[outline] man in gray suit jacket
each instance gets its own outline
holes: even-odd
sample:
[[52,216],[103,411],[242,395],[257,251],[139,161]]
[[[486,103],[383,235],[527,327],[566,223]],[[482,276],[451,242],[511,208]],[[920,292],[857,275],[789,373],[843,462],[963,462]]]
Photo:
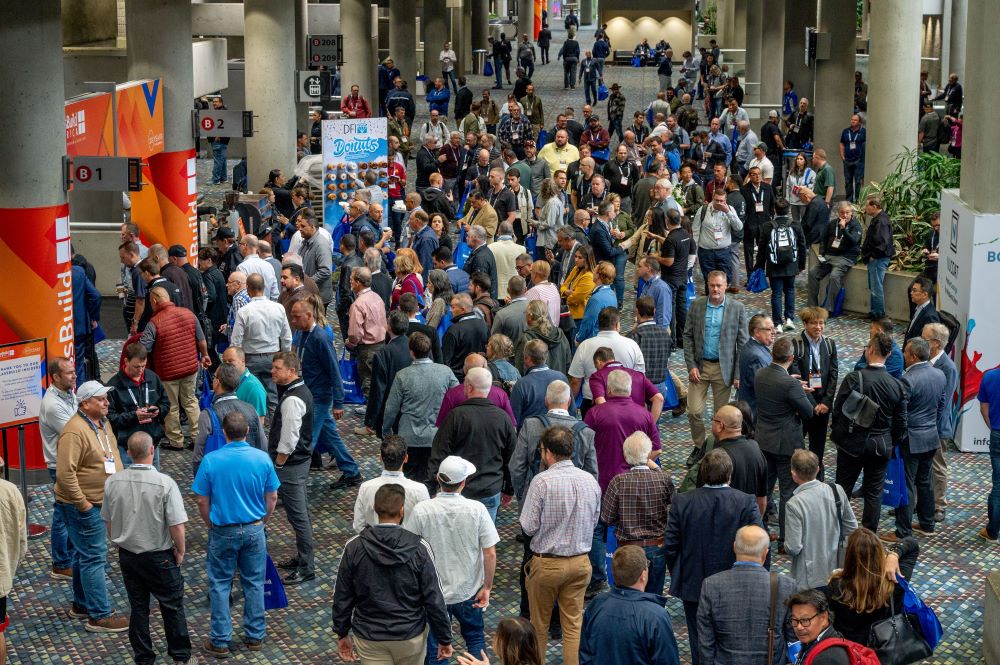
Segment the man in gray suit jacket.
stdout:
[[788,370],[794,360],[794,347],[792,338],[787,336],[777,339],[772,348],[773,361],[769,366],[758,370],[755,379],[755,390],[758,411],[756,436],[768,466],[768,493],[769,503],[775,480],[780,484],[780,504],[778,513],[779,531],[778,540],[783,543],[786,505],[791,498],[795,488],[791,475],[790,459],[795,450],[804,447],[802,424],[812,416],[816,407],[814,401],[806,394],[803,382],[790,376]]
[[[758,526],[750,525],[738,529],[733,546],[737,559],[732,568],[712,575],[702,582],[697,618],[698,649],[701,663],[739,663],[743,665],[764,665],[781,662],[786,642],[796,641],[789,623],[786,600],[798,590],[798,585],[793,578],[783,574],[770,573],[765,567],[770,545],[768,533]],[[771,577],[776,576],[777,592],[775,602],[775,627],[777,635],[774,645],[773,662],[768,657],[768,630],[771,608]]]
[[745,400],[750,406],[751,410],[755,417],[757,412],[756,399],[754,388],[754,378],[757,371],[769,365],[772,361],[771,347],[775,339],[775,325],[771,318],[762,314],[757,314],[749,318],[749,339],[741,351],[739,358],[739,375],[740,383],[737,392],[737,400]]
[[[907,437],[899,444],[906,474],[906,483],[909,500],[906,505],[895,509],[896,527],[894,533],[885,534],[880,538],[887,542],[897,542],[912,535],[913,530],[922,535],[928,535],[934,532],[934,496],[932,484],[932,461],[939,447],[938,423],[945,409],[945,374],[929,364],[930,346],[921,336],[909,339],[904,348],[904,362],[907,368],[902,379],[908,405]],[[911,524],[915,504],[919,523]]]
[[491,331],[491,335],[500,333],[506,335],[515,345],[523,334],[527,326],[525,315],[528,303],[525,296],[526,288],[524,278],[514,274],[508,281],[507,288],[507,304],[494,315]]
[[939,322],[923,326],[922,338],[929,342],[931,365],[942,371],[946,379],[944,392],[945,408],[938,423],[938,432],[940,439],[940,444],[932,462],[934,496],[935,500],[935,522],[943,522],[947,505],[946,495],[948,475],[946,456],[947,447],[954,436],[955,425],[952,415],[952,400],[958,385],[958,373],[954,362],[944,351],[947,346],[950,334],[948,328]]
[[697,298],[692,304],[686,320],[684,335],[684,357],[689,374],[688,413],[694,447],[688,463],[693,464],[701,454],[706,435],[705,425],[703,419],[709,387],[712,391],[715,410],[728,403],[733,388],[739,388],[740,381],[737,373],[739,356],[748,339],[747,313],[743,304],[726,296],[727,278],[723,271],[711,271],[707,278],[708,296]]

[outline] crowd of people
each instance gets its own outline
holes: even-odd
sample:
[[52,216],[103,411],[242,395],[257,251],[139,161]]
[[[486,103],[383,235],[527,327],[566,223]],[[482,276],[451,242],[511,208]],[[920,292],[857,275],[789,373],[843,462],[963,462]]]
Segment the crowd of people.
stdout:
[[[498,565],[498,511],[517,511],[521,616],[500,619],[491,646],[503,665],[544,664],[550,638],[560,641],[565,664],[680,663],[664,593],[682,601],[692,663],[836,663],[879,644],[871,627],[892,618],[925,539],[947,518],[947,442],[955,435],[950,405],[958,374],[949,354],[954,332],[934,309],[938,228],[926,242],[927,269],[910,286],[912,316],[897,343],[881,286],[894,249],[891,222],[876,196],[853,205],[864,173],[863,99],[840,140],[846,186],[839,189],[824,147],[814,146],[811,107],[786,84],[786,104],[753,131],[737,76],[729,74],[715,42],[698,57],[686,51],[675,83],[670,44],[638,44],[633,57],[657,67],[661,90],[626,123],[625,89],[610,85],[605,124],[597,113],[598,90],[613,52],[603,28],[582,57],[571,12],[561,49],[567,89],[584,82],[586,101],[579,122],[572,107],[553,114],[532,82],[535,48],[525,35],[514,47],[503,35],[491,45],[497,91],[516,56],[514,91],[498,104],[486,89],[475,99],[448,43],[440,50],[441,75],[427,95],[429,121],[415,124],[416,103],[390,58],[379,67],[379,98],[374,106],[352,86],[343,106],[354,116],[387,115],[393,179],[386,195],[359,189],[341,220],[325,220],[310,206],[308,189],[274,170],[264,190],[274,213],[255,228],[220,225],[195,258],[182,246],[143,245],[137,224],[122,225],[120,294],[127,339],[118,371],[108,381],[67,358],[52,359],[40,423],[56,500],[51,531],[52,577],[73,582],[69,614],[91,632],[127,632],[137,664],[155,661],[149,623],[151,594],[159,603],[170,657],[194,663],[184,610],[185,509],[178,483],[159,471],[160,451],[191,451],[192,493],[209,534],[206,558],[212,621],[201,650],[220,660],[236,649],[229,597],[236,570],[243,590],[242,643],[251,652],[265,648],[264,584],[269,550],[295,552],[276,562],[286,586],[309,584],[317,578],[309,479],[336,467],[336,499],[354,500],[353,537],[343,545],[332,604],[340,658],[368,663],[486,663],[485,621]],[[837,341],[824,333],[857,260],[868,264],[871,330],[861,358],[844,377]],[[681,483],[661,469],[661,424],[686,414],[692,447]],[[894,530],[878,532],[885,469],[900,456],[911,501],[894,512]],[[352,434],[378,439],[381,474],[369,478],[340,430],[349,408],[362,420]],[[116,612],[107,590],[108,539],[116,545],[131,613]],[[74,268],[74,305],[96,325],[92,280],[82,264]],[[757,272],[766,276],[771,313],[751,312],[742,297]],[[295,538],[286,544],[264,534],[279,503]],[[990,496],[990,523],[979,536],[994,543],[1000,530],[1000,500]],[[988,423],[998,383],[988,372],[980,399]],[[634,325],[623,327],[626,291],[635,291]],[[546,65],[552,32],[545,25],[537,43]],[[826,474],[828,439],[836,446],[834,482]],[[768,572],[777,557],[786,557],[788,575]],[[454,655],[456,622],[467,653]],[[807,308],[795,309],[803,281]],[[862,498],[860,521],[850,503]]]

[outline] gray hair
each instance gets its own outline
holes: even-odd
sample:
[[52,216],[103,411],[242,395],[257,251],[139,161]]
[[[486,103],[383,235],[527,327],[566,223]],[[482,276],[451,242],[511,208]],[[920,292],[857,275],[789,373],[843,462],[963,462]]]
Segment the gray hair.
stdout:
[[480,368],[472,368],[467,373],[465,377],[465,384],[473,392],[477,394],[487,395],[491,389],[492,383],[492,376],[488,369]]
[[608,374],[607,383],[607,391],[609,395],[618,396],[630,396],[632,391],[632,378],[628,373],[622,370],[614,370]]
[[[215,379],[218,380],[222,388],[227,392],[233,392],[238,388],[243,374],[238,370],[236,366],[230,363],[222,363],[217,369],[215,373]],[[238,356],[243,353],[242,350],[238,350]]]
[[657,187],[665,189],[669,195],[672,191],[673,185],[669,178],[662,178],[656,181],[656,185]]
[[141,431],[136,431],[127,439],[127,447],[129,455],[133,460],[138,459],[144,459],[154,454],[154,443],[151,436],[147,432]]
[[511,222],[505,220],[499,223],[498,228],[498,235],[513,235],[514,232],[513,225]]
[[753,557],[758,559],[762,558],[769,548],[770,544],[770,539],[768,533],[760,527],[755,525],[748,525],[741,528],[737,531],[734,543],[734,551],[737,556]]
[[474,225],[469,228],[469,232],[477,238],[481,242],[486,242],[488,237],[486,229],[480,225]]
[[627,463],[633,466],[644,465],[648,459],[652,451],[652,443],[649,437],[643,432],[637,431],[626,438],[622,444],[624,457]]
[[366,249],[363,257],[365,265],[372,272],[380,271],[382,266],[382,255],[380,251],[373,247]]
[[609,199],[607,198],[603,201],[602,201],[598,207],[598,214],[602,216],[608,216],[614,214],[614,203]]
[[943,350],[947,345],[950,337],[950,333],[948,329],[944,324],[938,323],[932,323],[924,325],[922,332],[925,332],[929,334],[931,340],[936,341]]
[[557,237],[568,240],[574,238],[574,233],[570,225],[563,225],[558,228],[556,232]]
[[555,408],[564,405],[568,405],[571,399],[571,390],[569,385],[565,381],[557,380],[550,383],[547,388],[545,394],[544,403],[547,408]]

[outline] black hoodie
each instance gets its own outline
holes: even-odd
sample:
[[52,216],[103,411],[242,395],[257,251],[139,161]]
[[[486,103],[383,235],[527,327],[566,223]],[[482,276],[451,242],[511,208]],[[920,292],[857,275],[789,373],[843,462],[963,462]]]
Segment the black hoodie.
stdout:
[[352,630],[363,639],[373,641],[395,641],[411,639],[421,634],[427,623],[439,644],[450,644],[452,640],[451,623],[436,572],[430,547],[423,539],[397,525],[378,525],[368,527],[346,544],[337,577],[333,606],[333,629],[341,639]]

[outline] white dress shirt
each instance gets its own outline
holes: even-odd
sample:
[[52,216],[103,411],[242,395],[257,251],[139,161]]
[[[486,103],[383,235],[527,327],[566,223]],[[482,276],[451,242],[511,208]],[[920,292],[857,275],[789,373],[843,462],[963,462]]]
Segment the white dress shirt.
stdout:
[[265,260],[254,254],[244,258],[242,262],[237,266],[237,270],[247,275],[258,274],[263,277],[265,284],[264,294],[271,300],[277,300],[279,293],[278,284],[273,267]]
[[248,304],[240,308],[236,314],[231,339],[231,344],[242,349],[247,354],[271,353],[290,350],[292,336],[284,307],[262,296],[254,296]]
[[353,527],[356,532],[360,533],[366,526],[378,524],[378,517],[374,510],[374,496],[379,488],[387,484],[398,484],[404,487],[404,516],[402,526],[408,529],[414,506],[429,499],[429,494],[426,486],[422,483],[405,478],[403,471],[395,471],[383,470],[381,476],[366,481],[360,485],[354,508]]

